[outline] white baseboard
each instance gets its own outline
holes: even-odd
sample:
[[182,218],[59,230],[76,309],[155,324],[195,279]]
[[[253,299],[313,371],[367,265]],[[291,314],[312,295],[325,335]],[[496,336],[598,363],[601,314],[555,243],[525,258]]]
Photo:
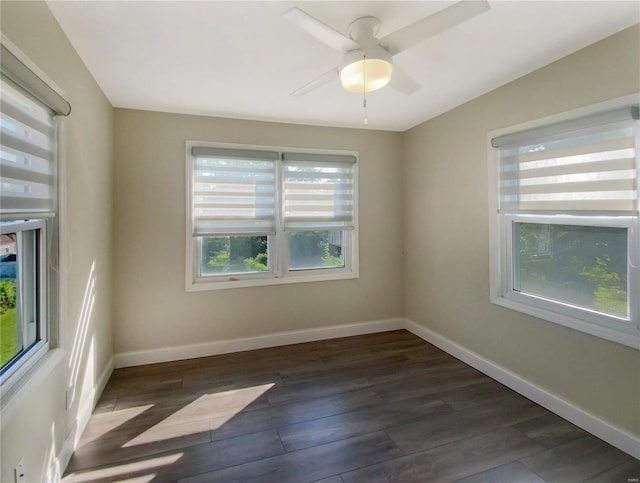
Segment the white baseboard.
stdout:
[[[409,320],[401,319],[382,320],[303,330],[281,332],[267,335],[183,346],[177,346],[150,350],[119,353],[114,356],[116,368],[187,359],[299,343],[402,329],[406,329],[517,392],[583,429],[640,460],[640,438],[584,410],[502,366],[498,365],[443,336]],[[100,394],[106,383],[107,375],[98,394]]]
[[102,394],[112,374],[115,367],[115,356],[112,356],[101,374],[98,379],[96,386],[96,392],[94,397],[92,411],[96,405]]
[[115,367],[119,368],[202,357],[249,350],[344,337],[402,329],[405,327],[404,319],[386,319],[381,320],[309,329],[282,332],[266,335],[180,346],[169,347],[157,349],[119,353],[115,355]]
[[57,457],[59,467],[64,470],[67,466],[82,434],[88,423],[92,413],[114,369],[114,356],[112,356],[103,370],[89,394],[79,404],[78,410],[75,423],[65,440],[61,450]]
[[640,438],[589,413],[566,400],[527,380],[506,368],[498,365],[471,351],[447,338],[412,321],[406,319],[404,327],[411,332],[492,378],[572,423],[636,458],[640,460]]

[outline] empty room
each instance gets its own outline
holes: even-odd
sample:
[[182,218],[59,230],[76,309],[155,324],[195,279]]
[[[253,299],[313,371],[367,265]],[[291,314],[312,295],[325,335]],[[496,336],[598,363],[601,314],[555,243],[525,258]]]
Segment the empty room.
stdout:
[[640,480],[640,4],[636,1],[79,1],[0,1],[0,73],[0,482],[409,482],[636,482]]

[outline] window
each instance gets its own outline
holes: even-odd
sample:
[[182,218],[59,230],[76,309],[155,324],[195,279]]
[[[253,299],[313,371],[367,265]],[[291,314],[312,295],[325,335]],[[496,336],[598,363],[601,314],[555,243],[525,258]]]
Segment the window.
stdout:
[[309,281],[331,280],[357,277],[357,220],[356,193],[357,175],[356,154],[349,152],[298,152],[290,149],[246,147],[189,142],[187,146],[188,213],[186,290],[199,290]]
[[57,283],[55,275],[50,269],[51,263],[56,259],[57,239],[54,235],[57,216],[57,116],[70,114],[70,105],[24,63],[3,44],[0,65],[0,242],[0,383],[3,394],[23,378],[56,340],[51,326],[55,316],[56,302],[51,295],[52,289]]
[[638,219],[638,153],[640,142],[637,106],[593,113],[589,115],[492,137],[492,184],[494,191],[491,294],[495,303],[633,347],[640,344],[640,241]]
[[1,223],[3,243],[11,246],[8,253],[0,256],[0,316],[2,335],[0,355],[1,371],[6,372],[35,346],[46,339],[46,282],[44,278],[46,267],[46,258],[45,245],[46,235],[45,224],[43,220],[12,222]]

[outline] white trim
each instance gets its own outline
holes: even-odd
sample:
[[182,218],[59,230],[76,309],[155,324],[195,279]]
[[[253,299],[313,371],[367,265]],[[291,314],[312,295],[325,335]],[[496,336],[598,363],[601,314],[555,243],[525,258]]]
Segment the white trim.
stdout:
[[[22,251],[30,252],[37,244],[32,247],[26,245],[20,232],[40,230],[37,236],[39,247],[33,269],[38,275],[38,282],[41,289],[41,295],[27,293],[23,288],[23,284],[30,284],[24,280],[20,281],[20,276],[32,278],[30,273],[23,273],[23,269],[18,268],[20,274],[17,278],[19,285],[17,293],[23,293],[25,297],[33,298],[37,306],[36,314],[37,326],[36,336],[40,334],[40,339],[36,341],[34,345],[16,354],[20,354],[19,359],[0,376],[0,387],[2,391],[2,398],[11,396],[11,387],[24,383],[23,379],[37,363],[50,349],[49,311],[48,306],[49,292],[48,275],[49,271],[47,243],[48,239],[46,223],[44,219],[35,219],[23,222],[17,221],[2,226],[2,233],[18,232],[18,254]],[[25,301],[21,296],[17,300],[18,305],[24,309]],[[18,333],[24,330],[24,322],[18,321]],[[19,339],[18,345],[23,346],[22,339]],[[18,266],[22,263],[18,255]],[[30,319],[34,314],[22,318]],[[25,314],[24,310],[17,312]]]
[[404,328],[404,319],[386,319],[384,320],[338,325],[327,327],[289,331],[265,335],[196,344],[155,349],[120,353],[115,354],[115,367],[118,368],[187,359],[279,346],[307,342],[396,330]]
[[623,429],[609,423],[551,392],[535,384],[510,370],[491,361],[443,336],[412,321],[406,320],[404,326],[409,331],[501,383],[563,418],[636,458],[640,459],[640,437],[634,435]]
[[191,286],[187,286],[186,291],[190,292],[207,291],[221,289],[254,287],[263,286],[288,284],[304,282],[316,282],[355,279],[359,278],[358,273],[343,271],[337,271],[338,269],[327,268],[316,271],[326,270],[328,272],[322,273],[316,273],[301,275],[293,275],[281,278],[273,276],[272,272],[264,273],[250,273],[254,278],[241,278],[249,274],[240,274],[237,276],[229,276],[227,280],[221,281],[210,281],[194,282]]
[[77,445],[77,444],[89,421],[93,411],[114,369],[114,357],[112,356],[108,362],[88,396],[82,401],[80,401],[76,416],[76,421],[64,442],[61,451],[57,456],[57,460],[61,469],[65,470]]
[[[579,319],[540,307],[537,307],[530,303],[525,303],[505,297],[499,297],[491,302],[502,307],[536,317],[540,319],[556,323],[565,327],[569,328],[638,350],[640,350],[640,337],[637,333],[625,332],[604,326],[586,322]],[[576,311],[581,310],[576,307]],[[545,302],[542,299],[540,303]]]
[[607,216],[581,216],[514,214],[504,214],[504,221],[506,225],[503,235],[505,242],[505,255],[503,262],[508,271],[505,275],[506,287],[502,287],[505,293],[491,302],[504,307],[518,311],[633,348],[640,349],[640,331],[638,323],[638,296],[633,292],[629,293],[630,308],[628,318],[598,312],[585,307],[554,301],[541,296],[513,290],[513,248],[512,229],[513,223],[522,222],[585,226],[617,227],[628,229],[629,286],[634,287],[638,282],[637,237],[632,234],[637,231],[638,221],[636,217],[626,216],[613,217]]
[[51,340],[49,341],[56,347],[62,347],[65,340],[65,326],[64,321],[68,321],[67,305],[68,269],[71,265],[71,258],[69,238],[69,231],[67,224],[67,206],[66,147],[65,139],[66,123],[59,117],[58,122],[58,140],[57,144],[58,154],[57,179],[57,193],[58,207],[57,226],[54,232],[57,236],[57,277],[52,281],[57,293],[57,299],[54,304],[55,315],[51,315],[51,323],[49,327]]

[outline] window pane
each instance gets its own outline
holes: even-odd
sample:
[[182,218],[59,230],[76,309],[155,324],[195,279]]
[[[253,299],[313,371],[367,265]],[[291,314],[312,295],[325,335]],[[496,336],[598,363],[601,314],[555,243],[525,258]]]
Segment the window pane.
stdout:
[[38,261],[38,229],[1,235],[0,254],[0,361],[2,369],[38,340],[38,312],[37,299]]
[[268,236],[218,236],[216,237],[201,237],[201,264],[200,271],[202,276],[212,276],[227,273],[263,272],[269,271],[268,254]]
[[345,230],[329,230],[327,231],[305,231],[289,233],[289,270],[328,268],[344,267],[344,244]]
[[15,233],[1,235],[0,276],[0,340],[1,338],[0,359],[2,367],[19,352],[17,335],[18,331],[18,324],[16,310],[17,294],[16,290],[17,270],[17,237]]
[[620,317],[628,317],[627,270],[627,229],[623,228],[527,223],[516,222],[514,226],[514,290]]

